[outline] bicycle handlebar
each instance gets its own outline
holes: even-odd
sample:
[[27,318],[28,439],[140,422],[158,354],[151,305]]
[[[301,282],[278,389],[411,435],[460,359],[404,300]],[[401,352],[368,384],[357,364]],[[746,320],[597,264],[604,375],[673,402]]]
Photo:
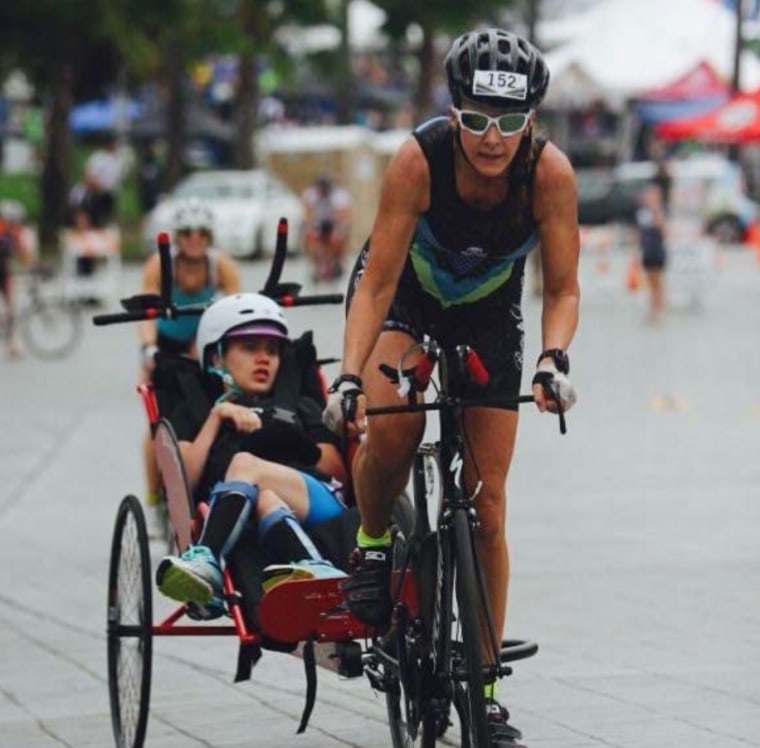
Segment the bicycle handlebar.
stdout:
[[[157,237],[157,244],[160,257],[161,275],[160,294],[138,294],[120,301],[127,311],[94,315],[92,319],[96,327],[119,323],[158,319],[173,319],[180,316],[199,316],[205,311],[207,305],[190,305],[182,307],[175,306],[172,301],[172,284],[173,274],[169,234],[163,230]],[[287,251],[287,238],[288,226],[287,219],[281,218],[278,223],[276,248],[269,274],[261,293],[271,298],[283,307],[290,307],[329,304],[341,304],[344,300],[344,294],[338,293],[300,296],[300,284],[279,282]]]
[[[369,408],[365,411],[367,416],[372,416],[445,410],[451,408],[482,407],[512,407],[536,401],[532,394],[512,396],[485,396],[481,398],[471,398],[453,397],[448,394],[448,364],[446,356],[436,341],[432,339],[422,344],[424,354],[416,366],[409,370],[403,370],[404,357],[411,351],[421,346],[417,344],[401,357],[397,372],[389,367],[380,368],[391,380],[400,384],[399,392],[408,396],[408,404]],[[491,376],[476,351],[467,345],[458,345],[455,350],[459,363],[471,382],[480,387],[486,387]],[[441,372],[442,395],[437,401],[430,403],[419,403],[414,401],[415,393],[423,393],[428,388],[433,370],[439,361],[443,364]],[[566,423],[564,411],[556,393],[551,393],[557,406],[560,434],[566,434]],[[405,381],[401,382],[403,376]]]
[[449,407],[505,407],[534,402],[534,396],[526,394],[509,397],[460,398],[450,398],[430,403],[414,403],[399,405],[369,408],[365,411],[367,416],[433,411],[439,410]]
[[[156,306],[122,312],[93,315],[93,323],[97,326],[103,326],[118,323],[157,319],[173,319],[180,316],[200,316],[205,310],[207,305],[194,305],[183,307],[172,307],[164,308]],[[295,296],[287,295],[272,298],[285,308],[336,303],[342,303],[344,298],[342,294],[318,294],[307,296]]]

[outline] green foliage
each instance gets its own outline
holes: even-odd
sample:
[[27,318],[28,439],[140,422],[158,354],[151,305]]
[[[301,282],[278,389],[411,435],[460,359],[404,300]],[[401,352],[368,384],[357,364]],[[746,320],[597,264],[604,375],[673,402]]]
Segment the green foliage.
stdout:
[[26,210],[27,217],[30,222],[36,223],[39,217],[40,205],[37,175],[30,173],[8,174],[0,171],[0,199],[8,199],[15,200],[23,204]]
[[459,0],[427,0],[415,3],[408,0],[372,0],[388,14],[384,29],[392,38],[398,39],[402,38],[411,24],[416,23],[425,28],[440,30],[456,34],[463,33],[484,20],[495,16],[514,3],[507,0],[470,0],[466,3]]

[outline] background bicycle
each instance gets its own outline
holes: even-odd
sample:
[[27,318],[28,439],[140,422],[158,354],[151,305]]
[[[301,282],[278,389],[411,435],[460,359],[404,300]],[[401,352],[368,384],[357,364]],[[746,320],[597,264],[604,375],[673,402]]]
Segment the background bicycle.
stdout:
[[[67,356],[76,348],[82,337],[84,317],[81,305],[63,294],[53,269],[45,265],[36,265],[27,272],[16,274],[17,285],[14,315],[15,319],[15,332],[21,342],[23,350],[40,359],[53,360]],[[4,313],[0,322],[0,334],[4,339],[8,334],[8,318]]]

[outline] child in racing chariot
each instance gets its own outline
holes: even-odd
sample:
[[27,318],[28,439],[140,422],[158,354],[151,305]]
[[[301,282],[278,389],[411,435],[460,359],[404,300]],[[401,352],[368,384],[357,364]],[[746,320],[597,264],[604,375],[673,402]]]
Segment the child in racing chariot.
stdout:
[[288,324],[280,306],[261,294],[243,293],[223,298],[210,306],[201,317],[196,339],[201,369],[217,378],[221,390],[198,432],[195,402],[181,405],[171,417],[190,486],[195,496],[209,497],[209,511],[197,544],[189,546],[180,556],[166,556],[157,568],[157,584],[162,593],[175,600],[192,604],[191,610],[200,617],[213,619],[224,612],[222,597],[222,565],[238,543],[251,517],[256,517],[255,542],[274,565],[263,571],[266,588],[282,580],[339,577],[346,575],[323,558],[305,530],[342,514],[345,510],[342,494],[345,469],[337,438],[322,425],[321,405],[311,396],[299,394],[288,409],[273,397],[285,346],[290,346]]

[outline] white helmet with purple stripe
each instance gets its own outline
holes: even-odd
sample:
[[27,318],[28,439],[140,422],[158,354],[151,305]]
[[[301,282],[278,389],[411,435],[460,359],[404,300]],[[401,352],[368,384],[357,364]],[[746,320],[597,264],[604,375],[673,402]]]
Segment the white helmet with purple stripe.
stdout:
[[287,321],[281,307],[269,297],[256,293],[239,293],[222,298],[215,302],[205,310],[200,319],[197,335],[197,346],[201,368],[205,370],[209,363],[211,348],[227,337],[251,335],[269,336],[288,340],[289,331]]

